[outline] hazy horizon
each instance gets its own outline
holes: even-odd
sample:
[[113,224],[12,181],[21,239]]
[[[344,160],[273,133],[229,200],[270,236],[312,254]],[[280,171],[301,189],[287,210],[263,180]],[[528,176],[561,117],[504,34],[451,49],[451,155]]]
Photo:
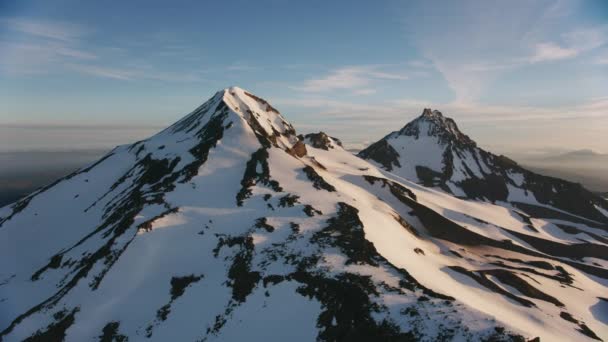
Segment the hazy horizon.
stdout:
[[[300,132],[325,131],[344,140],[347,145],[359,149],[419,115],[424,107],[436,108],[457,121],[462,130],[473,137],[481,146],[501,154],[527,151],[592,149],[608,153],[608,29],[608,5],[605,1],[551,0],[504,2],[469,1],[379,2],[320,2],[315,6],[274,1],[221,3],[163,2],[113,2],[95,3],[66,0],[57,3],[30,0],[0,4],[0,100],[1,148],[28,149],[41,145],[72,146],[80,143],[86,148],[114,145],[142,138],[179,119],[213,95],[215,91],[236,84],[272,102]],[[64,129],[65,141],[60,140],[57,127],[81,127],[79,134]],[[23,126],[38,126],[37,133],[23,132]],[[247,27],[225,24],[228,17],[231,22],[247,22]],[[34,141],[23,140],[24,135],[35,136]]]
[[[168,122],[163,125],[139,125],[135,124],[119,125],[63,124],[0,124],[0,152],[32,152],[45,151],[49,152],[98,149],[103,150],[108,150],[117,146],[132,143],[149,137],[174,123]],[[594,149],[583,146],[566,146],[560,147],[547,145],[529,146],[519,146],[496,144],[491,137],[478,139],[473,131],[484,137],[483,130],[479,131],[475,126],[462,125],[457,118],[452,117],[457,123],[462,131],[474,140],[483,148],[496,154],[502,154],[522,159],[549,156],[554,156],[564,153],[585,150],[591,150],[600,154],[606,154],[605,150]],[[387,125],[378,129],[366,139],[354,139],[346,134],[346,138],[336,133],[342,133],[329,128],[315,127],[305,124],[298,124],[290,120],[288,114],[282,113],[295,127],[298,132],[304,134],[324,131],[331,135],[341,139],[347,149],[360,150],[391,132],[399,129],[421,114],[407,115],[408,119],[404,119],[403,123],[397,126]],[[514,129],[512,133],[517,134],[519,130]],[[301,125],[310,129],[300,129]]]
[[[40,187],[47,185],[64,176],[99,159],[117,145],[128,144],[148,137],[165,127],[129,127],[107,126],[103,127],[63,126],[47,127],[36,125],[27,127],[14,126],[10,129],[20,128],[19,138],[27,143],[16,145],[14,149],[10,149],[12,138],[5,139],[2,125],[0,130],[0,207],[11,203]],[[566,154],[577,150],[556,149],[549,148],[544,149],[521,151],[503,151],[490,149],[490,153],[505,154],[530,170],[544,175],[556,177],[578,183],[595,192],[608,192],[608,154],[573,156]],[[69,144],[81,139],[84,133],[94,140],[85,144]],[[32,135],[41,131],[49,130],[37,144]],[[71,137],[66,137],[70,132],[75,134]]]

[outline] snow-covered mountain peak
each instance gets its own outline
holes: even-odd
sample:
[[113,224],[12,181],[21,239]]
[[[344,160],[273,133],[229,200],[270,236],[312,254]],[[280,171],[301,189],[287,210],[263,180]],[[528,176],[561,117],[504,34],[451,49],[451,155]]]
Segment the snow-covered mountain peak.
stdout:
[[199,136],[204,132],[208,133],[212,130],[225,130],[234,126],[238,127],[237,131],[246,136],[255,136],[260,143],[281,148],[287,151],[302,147],[292,125],[284,119],[280,112],[265,100],[241,88],[234,86],[219,91],[210,99],[180,120],[159,134],[163,136],[169,135],[174,139],[182,140]]
[[[608,338],[605,322],[608,242],[608,206],[585,199],[576,187],[522,173],[484,151],[449,143],[440,145],[435,135],[428,135],[428,126],[438,127],[446,119],[432,112],[413,123],[420,131],[419,137],[402,135],[378,141],[374,155],[397,167],[391,174],[341,148],[339,140],[321,132],[297,137],[294,129],[268,102],[242,89],[233,87],[223,90],[174,125],[148,139],[116,148],[100,160],[0,210],[0,341],[236,341],[241,340],[344,341],[523,341],[538,337],[545,341],[590,341]],[[406,180],[408,171],[423,182],[468,195],[495,199],[494,204],[462,199]],[[523,197],[526,192],[549,204],[503,203],[504,195]]]
[[394,135],[401,135],[412,136],[419,138],[421,135],[439,138],[439,142],[444,144],[450,142],[467,145],[476,146],[475,142],[466,135],[461,132],[453,119],[446,117],[438,110],[433,110],[429,108],[425,108],[420,116],[409,123]]
[[604,208],[608,206],[602,199],[594,195],[578,184],[539,175],[525,169],[507,157],[495,155],[478,147],[474,141],[460,131],[455,121],[436,110],[424,109],[423,113],[400,130],[389,134],[360,152],[358,156],[378,163],[386,170],[406,179],[418,182],[426,186],[439,188],[454,195],[471,199],[540,205],[549,205],[585,217],[602,222],[608,222],[596,207]]
[[298,141],[295,130],[291,124],[285,120],[278,110],[265,100],[239,87],[231,87],[223,90],[223,102],[232,110],[239,115],[259,134],[265,135],[274,145],[285,148],[292,148]]

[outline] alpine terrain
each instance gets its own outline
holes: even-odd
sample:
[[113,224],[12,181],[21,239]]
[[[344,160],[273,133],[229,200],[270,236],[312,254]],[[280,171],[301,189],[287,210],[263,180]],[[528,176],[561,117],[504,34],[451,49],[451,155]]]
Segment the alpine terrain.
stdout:
[[323,133],[300,135],[270,103],[238,87],[223,90],[178,122],[146,140],[115,148],[100,160],[0,210],[0,341],[235,341],[239,340],[304,341],[579,341],[608,340],[608,203],[579,185],[529,172],[510,160],[482,150],[441,113],[429,110],[399,131],[390,134],[356,156],[342,148],[340,141]]

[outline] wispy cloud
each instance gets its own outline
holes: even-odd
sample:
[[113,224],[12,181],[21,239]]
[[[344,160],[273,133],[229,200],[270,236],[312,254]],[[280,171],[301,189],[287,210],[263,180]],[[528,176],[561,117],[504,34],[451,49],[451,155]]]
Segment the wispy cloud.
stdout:
[[407,62],[407,66],[408,65],[415,68],[425,69],[432,68],[434,67],[432,62],[431,61],[423,60],[417,59],[419,60],[414,60]]
[[393,80],[391,81],[408,80],[408,75],[383,71],[381,66],[355,66],[341,67],[330,71],[325,75],[321,77],[307,80],[301,85],[293,87],[294,89],[307,92],[320,92],[336,90],[351,90],[355,94],[363,95],[364,94],[370,94],[375,91],[369,87],[373,82],[379,80]]
[[21,18],[0,18],[0,25],[10,30],[21,33],[11,40],[0,41],[0,71],[12,74],[35,74],[46,73],[65,63],[86,60],[94,60],[98,58],[96,54],[83,47],[79,40],[88,31],[80,26],[64,22]]
[[564,33],[562,36],[565,42],[580,53],[595,49],[605,44],[608,40],[608,25],[604,25],[602,26],[579,29]]
[[260,70],[263,68],[262,67],[250,65],[250,64],[242,62],[237,62],[233,64],[226,67],[225,69],[229,71],[253,71]]
[[565,48],[558,45],[554,43],[540,43],[536,45],[536,50],[534,55],[530,59],[531,63],[564,59],[574,57],[580,52],[573,48]]
[[51,70],[53,65],[60,65],[68,61],[74,61],[93,60],[97,59],[97,55],[89,52],[65,45],[61,42],[0,42],[0,56],[0,72],[12,74],[42,74],[47,73]]
[[608,56],[599,56],[594,60],[595,64],[602,65],[608,65]]
[[594,28],[580,29],[564,33],[561,35],[564,45],[559,45],[553,42],[544,42],[536,44],[535,49],[535,54],[528,60],[532,63],[565,59],[576,57],[581,54],[599,47],[605,44],[608,39],[607,36],[608,29],[605,27],[598,27]]
[[118,80],[130,81],[135,80],[152,80],[168,82],[196,82],[204,80],[199,73],[187,72],[159,71],[153,68],[146,68],[135,66],[128,68],[117,68],[86,64],[68,64],[67,67],[72,70],[76,71],[80,73],[97,77]]
[[73,70],[82,73],[94,76],[105,78],[121,80],[132,80],[134,76],[132,71],[127,70],[104,67],[93,65],[69,64],[68,67]]
[[[30,75],[47,74],[59,71],[66,71],[73,72],[83,75],[120,81],[147,80],[153,80],[167,82],[196,82],[202,80],[200,72],[168,70],[164,67],[156,67],[131,56],[130,51],[123,48],[107,46],[99,46],[91,47],[87,45],[86,38],[94,31],[72,23],[46,20],[38,20],[23,18],[0,18],[0,25],[12,31],[22,33],[9,41],[0,41],[0,72],[13,75]],[[121,53],[120,64],[116,63],[116,58],[106,58],[117,52]]]
[[0,18],[0,24],[3,24],[11,30],[34,36],[67,42],[76,40],[88,31],[83,28],[74,24],[57,21],[43,20],[36,20],[25,18]]
[[443,76],[454,93],[454,103],[473,103],[479,100],[490,84],[511,70],[541,63],[561,61],[577,58],[606,44],[608,27],[604,26],[579,27],[574,24],[570,16],[576,6],[576,2],[556,0],[522,1],[517,0],[505,2],[466,0],[461,3],[429,1],[406,5],[403,15],[403,22],[407,32],[411,32],[407,38],[411,40],[424,56],[429,59]]
[[353,90],[353,94],[356,95],[368,95],[375,94],[377,91],[375,89],[367,88],[360,88],[362,89],[357,89]]
[[[431,108],[439,110],[461,122],[467,123],[471,122],[476,123],[485,122],[490,123],[513,122],[546,122],[556,120],[564,120],[597,118],[602,119],[608,111],[608,97],[596,98],[582,104],[562,107],[558,109],[539,106],[508,106],[467,103],[446,103],[440,104],[414,99],[401,99],[377,103],[365,103],[342,101],[319,97],[313,98],[279,99],[272,102],[279,106],[287,106],[305,109],[310,113],[307,117],[313,116],[325,121],[337,121],[344,125],[360,124],[362,120],[368,120],[376,125],[387,127],[391,127],[390,122],[402,126],[410,119],[422,113],[423,108]],[[352,120],[346,122],[346,118]]]

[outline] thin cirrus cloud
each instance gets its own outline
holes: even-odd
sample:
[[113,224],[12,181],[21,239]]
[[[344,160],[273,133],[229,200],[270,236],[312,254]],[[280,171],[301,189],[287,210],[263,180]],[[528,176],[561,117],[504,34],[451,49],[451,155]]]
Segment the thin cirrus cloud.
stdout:
[[161,71],[149,66],[139,65],[134,64],[127,68],[118,68],[95,65],[87,64],[77,64],[66,64],[66,68],[79,73],[102,78],[125,81],[144,80],[151,80],[169,82],[198,82],[204,80],[200,73],[196,72]]
[[10,30],[34,36],[60,41],[69,42],[74,41],[85,35],[88,31],[80,26],[64,22],[44,20],[36,20],[24,18],[0,18],[0,23]]
[[44,74],[49,72],[49,66],[56,65],[69,61],[88,61],[97,59],[96,55],[89,52],[73,48],[57,42],[39,42],[35,43],[25,42],[0,42],[0,71],[9,74]]
[[370,87],[375,81],[384,80],[398,81],[401,80],[406,80],[409,78],[406,74],[392,73],[382,71],[381,66],[350,66],[346,67],[342,67],[329,71],[326,75],[304,81],[302,85],[297,85],[291,88],[296,90],[308,92],[320,92],[338,90],[348,90],[357,95],[365,95],[372,94],[376,91]]
[[93,48],[86,46],[85,39],[94,32],[81,26],[66,22],[20,18],[0,18],[0,29],[4,29],[11,33],[10,40],[0,36],[0,50],[0,73],[12,75],[35,75],[46,74],[57,71],[73,72],[82,75],[121,81],[146,80],[153,80],[167,82],[196,82],[202,80],[200,74],[195,72],[181,72],[151,65],[142,65],[125,57],[118,67],[108,62],[103,53],[121,48],[101,46]]
[[65,63],[77,61],[89,61],[98,59],[98,55],[82,47],[81,40],[89,31],[77,25],[56,21],[27,19],[23,18],[0,18],[0,29],[4,29],[5,35],[0,37],[5,39],[0,40],[0,71],[10,74],[44,74]]
[[608,27],[597,27],[570,31],[561,35],[561,39],[565,41],[564,47],[552,42],[543,42],[537,44],[535,54],[528,60],[532,63],[565,59],[577,57],[581,54],[595,49],[600,47],[608,41]]
[[601,56],[597,58],[596,58],[594,62],[599,65],[608,65],[608,56]]
[[535,54],[528,60],[532,63],[535,63],[544,61],[548,61],[564,59],[574,57],[580,52],[573,48],[565,48],[558,45],[554,43],[540,43],[536,45],[536,49]]
[[125,69],[121,69],[111,68],[93,65],[75,64],[69,64],[67,67],[75,71],[86,74],[99,77],[120,80],[133,80],[134,76],[133,72]]
[[454,93],[454,102],[464,104],[477,103],[490,84],[509,71],[542,63],[571,60],[583,58],[585,54],[599,48],[607,42],[608,26],[587,26],[572,20],[572,15],[576,10],[577,2],[553,0],[525,1],[517,0],[506,2],[467,0],[461,3],[449,2],[437,7],[438,1],[426,1],[404,6],[402,22],[407,33],[406,39],[412,42],[424,57],[428,58],[442,75]]

